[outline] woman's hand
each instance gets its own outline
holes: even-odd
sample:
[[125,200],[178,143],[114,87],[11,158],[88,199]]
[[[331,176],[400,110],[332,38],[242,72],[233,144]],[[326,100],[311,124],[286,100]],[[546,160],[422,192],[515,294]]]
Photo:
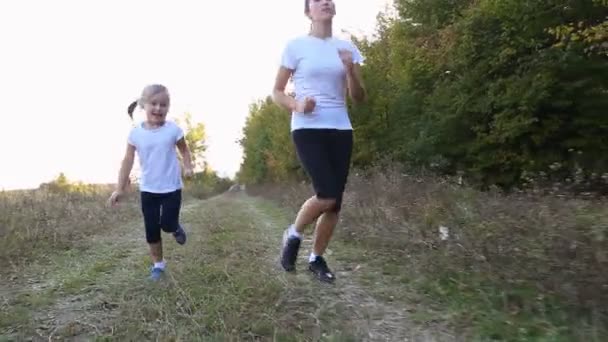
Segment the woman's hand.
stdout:
[[353,55],[351,51],[346,49],[339,49],[338,52],[339,56],[347,71],[347,72],[351,72],[353,69],[353,64],[354,66],[353,59]]
[[311,113],[314,109],[316,105],[316,100],[315,102],[314,98],[309,97],[305,97],[304,99],[300,101],[296,101],[295,110],[295,112],[300,113]]

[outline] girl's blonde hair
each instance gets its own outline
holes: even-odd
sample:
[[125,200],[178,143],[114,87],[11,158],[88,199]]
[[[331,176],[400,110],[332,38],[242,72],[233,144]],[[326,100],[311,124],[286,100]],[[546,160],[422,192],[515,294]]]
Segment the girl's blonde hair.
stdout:
[[149,101],[150,98],[160,93],[164,92],[168,93],[168,89],[164,85],[158,84],[152,84],[145,87],[142,92],[139,98],[131,103],[128,107],[127,111],[129,116],[133,119],[133,112],[137,106],[143,108],[144,104]]

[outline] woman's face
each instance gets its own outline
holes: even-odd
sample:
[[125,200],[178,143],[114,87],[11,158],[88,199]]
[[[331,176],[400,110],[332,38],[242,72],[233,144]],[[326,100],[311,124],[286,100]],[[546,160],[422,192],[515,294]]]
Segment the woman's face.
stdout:
[[335,3],[331,0],[309,0],[308,5],[308,9],[307,14],[312,21],[324,21],[331,20],[334,16],[336,12],[335,9]]

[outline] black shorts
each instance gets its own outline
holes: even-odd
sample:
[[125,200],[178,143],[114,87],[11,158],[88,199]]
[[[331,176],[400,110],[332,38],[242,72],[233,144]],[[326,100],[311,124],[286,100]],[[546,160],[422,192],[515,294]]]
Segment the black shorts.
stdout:
[[179,216],[181,205],[182,196],[181,189],[168,193],[159,193],[141,192],[141,204],[145,227],[146,239],[148,243],[156,243],[161,241],[161,230],[171,234],[179,229]]
[[327,199],[336,199],[336,204],[332,211],[337,212],[341,211],[343,193],[346,185],[349,173],[353,144],[353,130],[321,129],[297,129],[292,132],[292,136],[298,157],[302,165],[312,181],[314,189],[318,198]]

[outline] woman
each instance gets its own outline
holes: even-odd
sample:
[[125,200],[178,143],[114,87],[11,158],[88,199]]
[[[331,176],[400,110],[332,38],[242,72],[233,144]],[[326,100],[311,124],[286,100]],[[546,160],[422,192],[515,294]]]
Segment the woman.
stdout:
[[[363,61],[360,51],[351,42],[332,37],[332,21],[335,14],[335,6],[332,0],[305,0],[305,13],[311,21],[311,28],[309,34],[290,40],[284,49],[273,92],[273,98],[276,103],[292,112],[291,121],[291,131],[298,157],[312,181],[316,194],[303,204],[293,224],[288,227],[284,234],[281,261],[282,266],[287,272],[294,271],[303,232],[306,226],[316,221],[315,234],[312,253],[309,258],[309,270],[315,274],[321,282],[334,282],[335,276],[329,268],[323,256],[337,223],[349,171],[353,142],[352,128],[346,104],[346,93],[357,104],[365,99],[365,92],[360,71],[360,65]],[[295,99],[285,94],[285,86],[291,76],[295,87]]]

